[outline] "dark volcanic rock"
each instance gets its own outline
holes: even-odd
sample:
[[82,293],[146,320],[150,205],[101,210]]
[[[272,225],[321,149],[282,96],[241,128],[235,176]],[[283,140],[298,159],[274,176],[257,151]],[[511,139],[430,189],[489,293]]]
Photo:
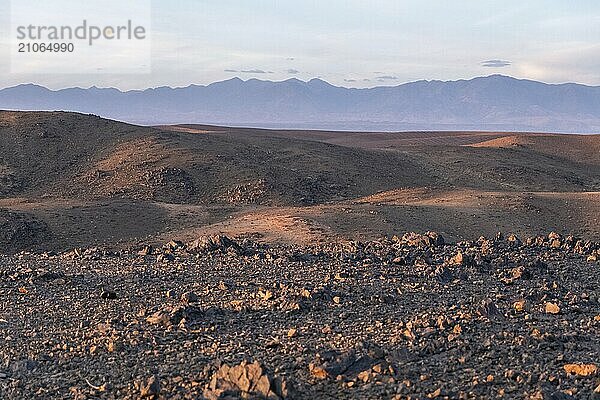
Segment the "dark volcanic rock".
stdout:
[[[561,234],[518,240],[508,235],[444,245],[433,235],[407,234],[400,238],[306,246],[270,246],[218,236],[203,238],[188,246],[174,240],[161,248],[115,252],[98,249],[78,249],[65,253],[0,255],[0,398],[167,398],[182,399],[213,398],[383,399],[466,398],[594,398],[598,389],[600,334],[600,265],[590,257],[598,254],[598,243]],[[173,254],[170,262],[155,262],[160,254]]]

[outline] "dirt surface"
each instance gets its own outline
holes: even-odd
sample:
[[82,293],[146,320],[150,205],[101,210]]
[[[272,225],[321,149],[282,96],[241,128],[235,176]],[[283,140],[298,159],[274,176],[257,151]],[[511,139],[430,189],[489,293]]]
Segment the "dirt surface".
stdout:
[[529,134],[485,132],[433,132],[375,133],[279,131],[201,126],[139,127],[81,114],[0,112],[0,398],[15,399],[168,399],[297,398],[366,399],[581,399],[600,398],[600,295],[599,289],[600,136]]
[[304,246],[268,246],[210,236],[187,244],[172,242],[160,248],[138,248],[117,253],[94,249],[57,254],[24,254],[0,257],[0,398],[207,399],[241,398],[334,399],[466,399],[470,398],[543,399],[587,399],[600,397],[600,303],[599,244],[553,234],[521,241],[513,235],[447,245],[439,235],[430,233],[369,242]]

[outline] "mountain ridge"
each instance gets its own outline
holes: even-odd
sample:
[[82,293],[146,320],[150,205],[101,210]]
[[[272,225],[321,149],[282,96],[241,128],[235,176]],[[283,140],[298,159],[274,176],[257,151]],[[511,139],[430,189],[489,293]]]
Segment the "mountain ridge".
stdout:
[[71,111],[96,114],[109,118],[137,124],[150,125],[201,123],[206,124],[288,129],[313,129],[371,131],[434,130],[492,130],[576,133],[600,133],[600,87],[570,83],[552,84],[497,75],[454,81],[422,80],[391,86],[379,86],[371,88],[351,88],[336,86],[318,78],[302,81],[296,78],[276,82],[256,79],[243,80],[236,78],[204,85],[190,85],[186,87],[162,87],[124,91],[114,88],[69,88],[53,90],[34,84],[20,85],[0,90],[0,109],[17,110]]
[[393,88],[406,85],[421,83],[454,83],[475,81],[477,80],[495,78],[503,78],[516,81],[538,83],[549,86],[566,86],[573,85],[591,88],[599,88],[600,85],[592,85],[581,83],[573,82],[551,83],[524,78],[518,78],[502,74],[489,74],[491,75],[480,76],[469,78],[464,78],[451,80],[431,79],[421,79],[400,83],[396,85],[382,85],[370,87],[360,88],[341,86],[337,86],[323,79],[317,77],[304,80],[294,77],[282,80],[273,80],[254,78],[250,78],[245,80],[238,76],[223,80],[212,82],[208,84],[198,84],[192,83],[185,86],[174,86],[164,85],[139,89],[123,90],[112,86],[104,87],[100,87],[93,85],[89,87],[75,86],[64,87],[59,89],[52,89],[48,88],[43,85],[30,82],[1,88],[0,91],[13,88],[30,86],[47,89],[55,92],[70,89],[81,89],[85,90],[90,89],[114,89],[123,93],[134,92],[140,92],[161,89],[184,89],[192,87],[205,87],[213,85],[232,81],[241,82],[256,81],[270,83],[284,83],[288,82],[309,83],[312,81],[318,81],[323,82],[335,87],[347,89],[366,90],[385,87],[388,88]]

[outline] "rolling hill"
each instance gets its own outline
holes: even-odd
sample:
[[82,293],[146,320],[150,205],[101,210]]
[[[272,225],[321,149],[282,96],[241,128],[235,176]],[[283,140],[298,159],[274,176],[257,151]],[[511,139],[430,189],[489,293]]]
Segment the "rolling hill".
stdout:
[[20,112],[4,111],[0,115],[0,250],[13,251],[26,248],[61,249],[94,245],[126,246],[222,232],[234,236],[249,236],[269,242],[312,242],[376,237],[410,231],[438,230],[451,240],[503,231],[529,235],[555,230],[598,239],[600,207],[600,136],[489,132],[463,132],[350,133],[344,132],[272,130],[191,125],[144,127],[112,121],[90,115],[61,112]]

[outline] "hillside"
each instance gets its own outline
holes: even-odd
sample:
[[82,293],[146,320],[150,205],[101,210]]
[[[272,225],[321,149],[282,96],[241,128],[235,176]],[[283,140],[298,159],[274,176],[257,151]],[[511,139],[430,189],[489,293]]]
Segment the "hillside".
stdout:
[[233,79],[204,86],[194,85],[182,88],[164,87],[123,92],[113,88],[72,88],[54,91],[35,85],[23,85],[0,90],[0,109],[29,110],[64,110],[98,114],[104,117],[146,125],[201,122],[231,126],[243,126],[361,131],[442,130],[535,131],[539,132],[600,133],[600,88],[576,84],[551,85],[529,80],[521,80],[499,75],[493,75],[469,80],[449,81],[419,81],[392,87],[376,87],[368,89],[353,89],[334,86],[317,78],[306,82],[295,79],[279,82]]
[[103,119],[96,116],[59,112],[0,112],[0,224],[5,232],[0,239],[0,247],[8,251],[26,248],[50,249],[94,245],[126,245],[167,240],[173,237],[192,238],[201,234],[223,232],[233,236],[248,235],[265,241],[310,243],[326,240],[373,238],[405,231],[437,229],[451,240],[482,234],[492,235],[499,230],[527,235],[554,230],[598,238],[600,164],[597,152],[600,136],[461,132],[354,133],[318,131],[282,131],[190,125],[143,127]]

